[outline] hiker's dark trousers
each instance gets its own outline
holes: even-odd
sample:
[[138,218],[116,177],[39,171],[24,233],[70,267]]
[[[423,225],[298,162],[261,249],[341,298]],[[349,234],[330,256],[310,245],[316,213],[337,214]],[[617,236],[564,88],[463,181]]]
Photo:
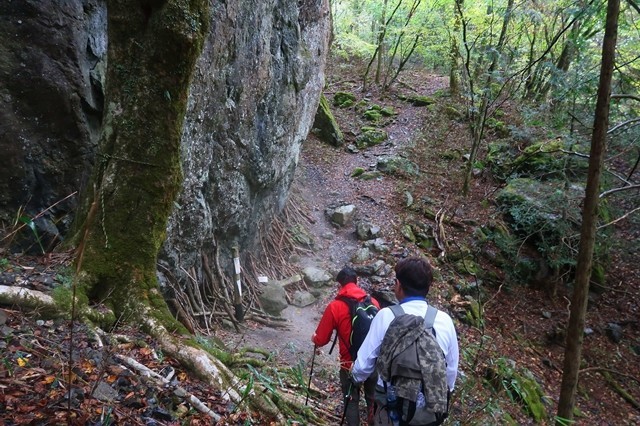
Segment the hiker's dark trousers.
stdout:
[[373,426],[374,398],[374,394],[377,377],[375,374],[367,380],[364,383],[361,387],[352,386],[352,383],[349,379],[348,370],[340,369],[340,379],[343,399],[348,393],[351,385],[351,389],[350,397],[347,403],[345,420],[348,426],[360,426],[359,415],[359,405],[361,390],[364,390],[367,408],[367,419],[369,425]]

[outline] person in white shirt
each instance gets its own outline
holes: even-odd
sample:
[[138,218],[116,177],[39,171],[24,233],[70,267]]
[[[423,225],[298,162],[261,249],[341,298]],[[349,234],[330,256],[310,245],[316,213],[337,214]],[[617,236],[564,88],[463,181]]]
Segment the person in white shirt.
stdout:
[[[396,264],[395,269],[396,280],[394,288],[394,292],[406,314],[422,316],[426,314],[428,304],[426,298],[432,282],[432,268],[425,258],[415,257],[403,259]],[[351,371],[352,380],[357,383],[362,383],[374,372],[382,341],[389,326],[395,317],[392,311],[388,308],[384,308],[374,317],[369,332],[359,350]],[[436,339],[443,352],[447,365],[446,375],[449,391],[453,391],[457,375],[459,354],[457,335],[452,319],[447,313],[439,310],[435,318],[433,327],[436,333]],[[375,416],[376,425],[385,426],[390,424],[387,413],[383,405],[384,397],[384,384],[379,377],[376,394],[381,396]]]

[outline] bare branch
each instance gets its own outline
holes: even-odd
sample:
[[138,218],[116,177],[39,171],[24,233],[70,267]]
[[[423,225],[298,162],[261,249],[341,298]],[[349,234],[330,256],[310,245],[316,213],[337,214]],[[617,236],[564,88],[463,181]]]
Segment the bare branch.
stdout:
[[632,0],[627,0],[627,3],[633,8],[640,14],[640,8],[636,2]]
[[640,97],[639,96],[623,94],[612,94],[611,97],[611,99],[631,99],[633,100],[640,101]]
[[640,117],[636,117],[638,118],[631,119],[623,122],[615,126],[607,131],[607,134],[610,134],[621,128],[634,123],[639,122],[640,122]]
[[598,230],[603,228],[614,224],[624,219],[639,210],[640,210],[640,207],[636,207],[636,208],[626,213],[622,216],[612,221],[597,227]]
[[640,184],[633,184],[621,187],[620,187],[605,191],[600,194],[599,198],[603,198],[609,195],[617,192],[640,188]]

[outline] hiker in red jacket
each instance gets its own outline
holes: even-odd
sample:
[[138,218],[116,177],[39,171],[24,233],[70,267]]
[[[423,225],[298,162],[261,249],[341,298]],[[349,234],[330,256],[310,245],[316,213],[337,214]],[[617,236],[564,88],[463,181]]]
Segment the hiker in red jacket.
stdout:
[[[359,400],[360,388],[353,386],[348,374],[354,361],[350,354],[350,339],[352,328],[352,318],[349,304],[340,298],[348,298],[361,301],[368,297],[367,293],[357,285],[357,273],[353,268],[345,267],[338,274],[336,280],[340,285],[336,299],[329,303],[312,338],[312,342],[318,347],[324,346],[330,342],[334,330],[337,330],[337,337],[339,341],[340,363],[340,378],[342,393],[347,403],[344,411],[348,426],[359,426]],[[368,416],[368,424],[373,425],[374,393],[377,377],[373,376],[363,383]],[[371,302],[379,310],[380,304],[372,297]]]

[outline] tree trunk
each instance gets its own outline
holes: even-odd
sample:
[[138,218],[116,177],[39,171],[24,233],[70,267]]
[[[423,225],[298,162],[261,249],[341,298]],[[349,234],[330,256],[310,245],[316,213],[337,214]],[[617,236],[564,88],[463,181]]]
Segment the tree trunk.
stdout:
[[608,123],[611,83],[615,54],[619,9],[619,0],[608,0],[605,34],[602,49],[602,60],[598,93],[592,137],[586,191],[582,219],[581,233],[574,290],[568,327],[563,373],[558,410],[558,418],[571,420],[573,416],[583,340],[588,293],[596,231],[600,178],[602,170]]
[[380,78],[382,67],[383,59],[385,55],[384,43],[385,41],[386,27],[385,20],[386,22],[387,1],[389,0],[384,0],[382,14],[380,18],[379,24],[377,44],[378,51],[376,71],[375,78],[375,83],[380,85]]
[[81,248],[78,264],[85,290],[90,299],[105,301],[118,314],[138,312],[136,302],[166,311],[166,304],[157,290],[156,259],[165,235],[168,218],[181,185],[180,143],[189,87],[196,61],[201,52],[210,19],[208,0],[154,0],[146,2],[131,0],[108,0],[108,39],[105,114],[98,155],[92,179],[92,186],[84,195],[85,212],[77,215],[77,230],[83,241],[76,241]]
[[450,61],[449,84],[451,95],[457,95],[460,91],[460,81],[459,58],[460,56],[457,35],[461,27],[462,13],[460,12],[463,6],[464,0],[456,0],[454,7],[454,22],[451,36],[450,37],[450,46],[449,57]]

